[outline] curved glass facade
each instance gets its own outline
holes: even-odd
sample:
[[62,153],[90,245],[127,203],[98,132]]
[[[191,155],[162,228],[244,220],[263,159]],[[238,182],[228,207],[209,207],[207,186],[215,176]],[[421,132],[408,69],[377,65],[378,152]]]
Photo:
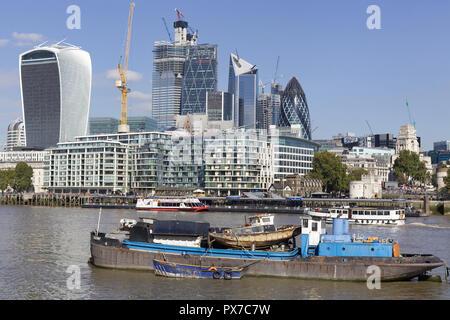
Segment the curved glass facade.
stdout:
[[301,129],[301,138],[311,140],[311,123],[310,116],[305,94],[300,84],[294,76],[288,83],[281,98],[281,103],[280,112],[278,120],[278,127],[289,127],[293,125],[300,125]]
[[91,79],[92,73],[90,57],[88,53],[76,47],[51,46],[35,49],[20,55],[20,74],[23,112],[27,144],[28,147],[48,148],[55,145],[59,142],[64,142],[73,140],[75,136],[85,135],[87,131],[91,89]]

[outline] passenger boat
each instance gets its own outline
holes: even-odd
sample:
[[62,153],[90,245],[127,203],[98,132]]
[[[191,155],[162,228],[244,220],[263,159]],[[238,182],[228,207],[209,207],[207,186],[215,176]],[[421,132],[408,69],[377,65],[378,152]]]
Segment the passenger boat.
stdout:
[[251,225],[253,226],[248,226],[226,229],[221,232],[209,232],[209,242],[216,241],[220,244],[226,247],[247,249],[251,248],[256,249],[266,249],[280,245],[286,245],[289,239],[291,239],[300,234],[301,228],[300,226],[287,225],[277,227],[273,225]]
[[351,217],[354,221],[355,224],[368,225],[393,225],[397,226],[405,224],[405,210],[398,208],[373,208],[355,207],[351,209]]
[[323,209],[319,208],[308,211],[307,214],[314,217],[323,218],[328,223],[332,223],[333,219],[337,218],[348,219],[349,223],[361,225],[395,225],[397,226],[405,224],[405,210],[398,208],[385,208],[363,207],[335,207]]
[[245,267],[217,267],[213,265],[206,266],[198,265],[194,265],[179,263],[170,262],[154,259],[153,262],[155,273],[157,275],[168,277],[185,278],[194,278],[217,279],[223,279],[227,280],[236,279],[240,279],[244,273]]
[[136,210],[164,211],[191,211],[195,212],[208,211],[209,207],[205,204],[201,202],[198,198],[193,197],[179,198],[156,198],[152,197],[150,198],[142,199],[138,199],[136,206]]

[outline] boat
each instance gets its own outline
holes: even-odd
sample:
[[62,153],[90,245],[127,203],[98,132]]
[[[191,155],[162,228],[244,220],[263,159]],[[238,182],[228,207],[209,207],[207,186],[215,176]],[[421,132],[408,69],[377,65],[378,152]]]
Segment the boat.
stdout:
[[[90,264],[100,267],[128,270],[144,270],[155,271],[153,260],[168,261],[177,264],[197,266],[224,266],[237,268],[247,265],[245,275],[335,280],[365,281],[369,279],[368,267],[375,265],[379,267],[380,281],[390,281],[407,280],[419,277],[436,268],[445,266],[445,262],[431,254],[419,254],[402,252],[398,243],[390,239],[383,239],[379,237],[368,237],[348,234],[348,219],[334,219],[332,234],[327,234],[324,220],[317,217],[305,216],[301,221],[300,246],[294,241],[284,250],[273,249],[255,250],[228,248],[224,249],[212,247],[210,242],[202,241],[200,247],[162,244],[153,242],[150,227],[142,221],[131,227],[130,232],[123,231],[119,234],[109,234],[95,230],[91,232],[90,248],[91,252]],[[202,235],[207,227],[202,225],[192,229],[202,229]]]
[[263,225],[261,226],[251,226],[226,229],[222,232],[210,232],[209,234],[210,242],[215,241],[224,246],[233,248],[256,249],[266,249],[283,244],[287,245],[289,239],[291,239],[300,234],[301,227],[289,225],[276,227],[273,225]]
[[201,202],[198,198],[194,197],[178,198],[161,198],[149,197],[151,198],[138,199],[136,206],[136,210],[164,211],[190,211],[197,212],[208,211],[209,207],[205,204]]
[[185,278],[194,278],[217,279],[223,279],[228,280],[235,279],[239,279],[243,276],[246,266],[242,267],[217,267],[213,265],[204,266],[200,265],[194,265],[170,262],[156,259],[154,259],[153,262],[155,273],[157,275],[168,277]]
[[339,218],[348,219],[350,224],[367,225],[393,225],[397,226],[405,224],[405,210],[401,208],[385,208],[363,207],[333,207],[331,208],[316,208],[316,209],[307,211],[307,214],[314,217],[323,218],[328,223],[332,223],[334,218]]

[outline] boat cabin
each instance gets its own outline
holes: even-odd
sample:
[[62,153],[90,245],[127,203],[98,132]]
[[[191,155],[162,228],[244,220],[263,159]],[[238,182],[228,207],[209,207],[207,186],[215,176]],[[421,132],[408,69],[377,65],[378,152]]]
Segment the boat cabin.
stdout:
[[309,235],[309,245],[312,246],[316,246],[320,243],[321,235],[326,234],[326,225],[325,220],[317,217],[313,217],[307,216],[302,218],[301,219],[301,235],[305,234]]
[[274,225],[274,215],[268,214],[259,214],[257,215],[248,217],[250,226],[259,226],[270,225]]

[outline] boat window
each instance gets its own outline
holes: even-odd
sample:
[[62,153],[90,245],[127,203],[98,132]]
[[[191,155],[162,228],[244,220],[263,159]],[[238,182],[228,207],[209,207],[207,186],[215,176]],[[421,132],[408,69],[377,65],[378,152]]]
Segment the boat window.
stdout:
[[365,215],[370,215],[371,214],[370,211],[365,211]]
[[377,215],[383,215],[383,211],[377,211]]
[[390,214],[389,211],[384,211],[384,215],[389,215]]
[[303,220],[303,226],[304,228],[308,228],[308,221],[310,220],[304,219]]
[[318,229],[318,227],[317,222],[313,222],[312,225],[312,231],[317,231]]
[[263,218],[263,222],[270,222],[270,218]]

